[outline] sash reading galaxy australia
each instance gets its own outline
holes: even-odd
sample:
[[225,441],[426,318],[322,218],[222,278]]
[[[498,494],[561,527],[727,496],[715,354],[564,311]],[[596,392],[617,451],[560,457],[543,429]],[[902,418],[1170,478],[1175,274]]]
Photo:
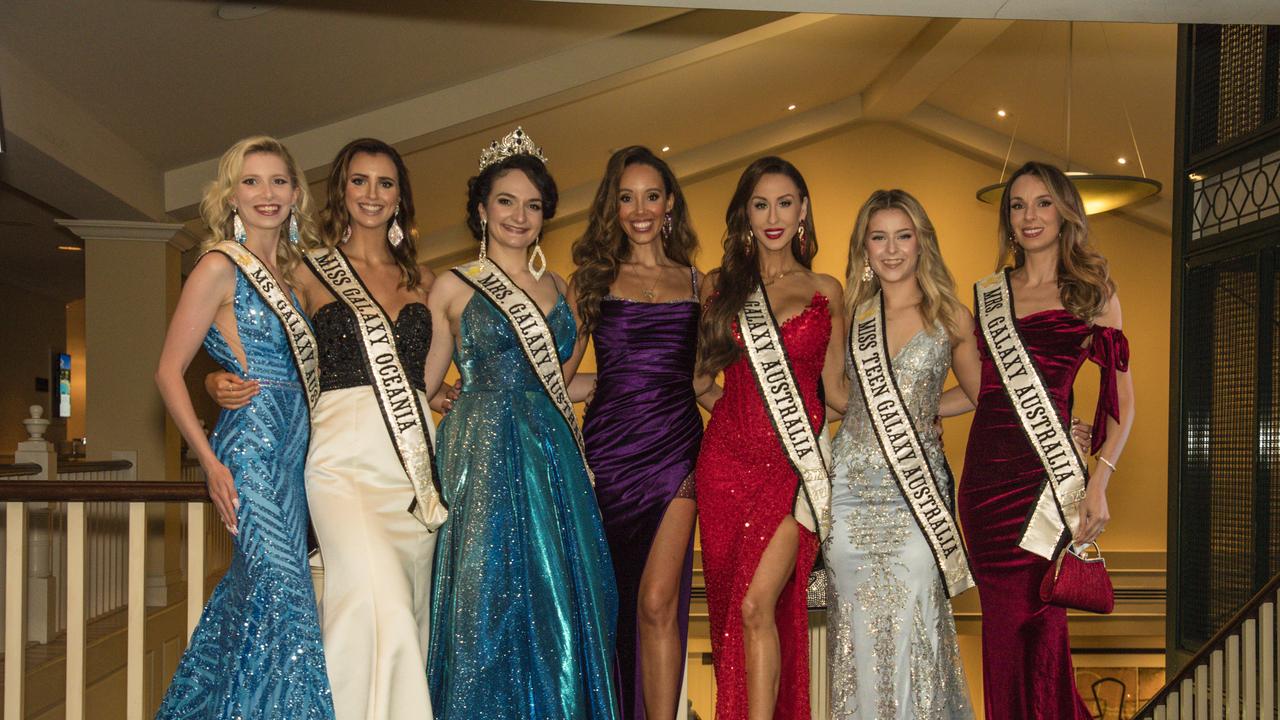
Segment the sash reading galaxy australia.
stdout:
[[440,493],[440,483],[436,473],[433,448],[428,434],[427,415],[398,355],[391,320],[373,297],[341,251],[336,248],[311,252],[306,259],[312,270],[337,298],[351,309],[356,319],[362,342],[366,369],[389,434],[414,491],[414,498],[407,510],[429,530],[434,531],[446,520],[448,512]]
[[306,318],[293,302],[288,292],[279,286],[274,276],[252,252],[238,243],[227,240],[214,245],[208,252],[218,252],[224,254],[234,262],[282,324],[300,380],[304,388],[309,408],[313,407],[320,394],[316,339]]
[[998,272],[975,283],[975,307],[978,322],[1005,390],[1026,437],[1036,452],[1047,474],[1039,496],[1025,523],[1019,547],[1050,560],[1078,522],[1081,502],[1085,494],[1087,470],[1063,421],[1053,405],[1038,369],[1034,364],[1016,327],[1011,287],[1006,272]]
[[780,336],[778,325],[763,289],[758,285],[747,298],[738,318],[750,366],[776,434],[793,468],[800,478],[793,512],[798,522],[824,540],[830,529],[830,453],[825,432],[815,433],[809,421],[800,391]]
[[553,334],[538,305],[493,263],[487,260],[478,260],[453,268],[454,273],[494,305],[506,318],[515,332],[526,358],[573,435],[588,476],[593,486],[595,482],[594,474],[586,461],[585,444],[568,393]]
[[917,524],[928,542],[950,598],[974,586],[966,553],[957,525],[939,489],[939,483],[925,456],[922,443],[893,374],[887,341],[882,294],[878,293],[858,309],[849,339],[849,349],[867,413],[884,456]]

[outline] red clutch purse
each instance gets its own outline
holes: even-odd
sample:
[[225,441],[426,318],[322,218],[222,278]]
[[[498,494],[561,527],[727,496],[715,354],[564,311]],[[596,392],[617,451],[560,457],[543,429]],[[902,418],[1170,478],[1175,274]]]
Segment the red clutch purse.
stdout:
[[[1110,614],[1114,608],[1114,590],[1099,548],[1095,543],[1089,543],[1078,548],[1073,544],[1068,544],[1051,564],[1043,578],[1040,589],[1040,597],[1043,602],[1071,609],[1078,609],[1101,614]],[[1088,549],[1091,545],[1094,551],[1094,557],[1089,557]]]

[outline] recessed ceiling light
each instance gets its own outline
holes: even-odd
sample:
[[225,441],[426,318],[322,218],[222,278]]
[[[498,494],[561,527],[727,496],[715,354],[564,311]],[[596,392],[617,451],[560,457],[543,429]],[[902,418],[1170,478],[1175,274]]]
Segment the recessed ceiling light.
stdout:
[[60,245],[56,249],[63,251],[76,252],[80,252],[84,249],[82,247],[71,245]]
[[792,111],[793,111],[797,108],[797,104],[790,104],[787,108],[787,110]]
[[670,146],[668,146],[664,145],[661,149],[662,152],[667,152],[670,150]]
[[1128,162],[1127,161],[1125,157],[1120,157],[1116,159],[1119,165],[1124,165]]
[[262,15],[275,9],[275,5],[260,3],[251,3],[229,2],[219,4],[217,11],[217,16],[222,19],[232,21],[252,18]]
[[998,109],[996,112],[997,116],[1001,118],[1005,118],[1007,116],[1007,112],[1003,109]]

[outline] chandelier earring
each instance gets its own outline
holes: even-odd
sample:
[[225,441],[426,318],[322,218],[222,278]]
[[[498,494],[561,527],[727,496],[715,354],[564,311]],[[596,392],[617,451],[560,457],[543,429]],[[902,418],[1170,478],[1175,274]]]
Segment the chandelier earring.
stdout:
[[387,233],[387,239],[392,247],[399,247],[404,240],[404,233],[402,228],[398,221],[400,217],[400,209],[398,206]]
[[243,245],[247,240],[247,234],[244,224],[239,215],[237,209],[233,207],[232,211],[233,215],[233,236],[235,241]]
[[289,221],[288,234],[291,244],[298,245],[300,237],[297,217],[299,208],[295,205],[292,206]]
[[480,240],[479,261],[482,263],[487,260],[487,244],[488,240],[487,229],[487,219],[482,217],[480,220]]
[[350,224],[347,224],[340,238],[340,243],[344,245],[348,243],[351,237],[352,232]]
[[671,215],[669,212],[665,214],[661,229],[661,234],[664,239],[670,239],[673,233],[673,220]]
[[869,259],[864,262],[864,266],[861,277],[862,282],[866,283],[871,281],[874,277],[874,274],[869,263]]
[[749,229],[744,242],[745,250],[748,257],[754,254],[755,247],[754,246],[754,233]]
[[802,221],[798,228],[797,235],[800,253],[802,257],[808,257],[808,245],[806,237],[806,228]]
[[540,234],[535,240],[533,249],[528,261],[528,267],[529,271],[533,276],[536,282],[540,280],[547,268],[547,263],[545,255],[540,245]]

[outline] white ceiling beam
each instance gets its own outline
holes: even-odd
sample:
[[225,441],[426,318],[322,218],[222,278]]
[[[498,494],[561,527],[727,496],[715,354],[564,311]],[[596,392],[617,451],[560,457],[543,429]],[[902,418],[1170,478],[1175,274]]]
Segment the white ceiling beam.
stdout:
[[987,20],[934,19],[898,54],[864,92],[864,112],[868,119],[895,119],[905,116],[926,100],[935,91],[1011,26],[1013,21]]
[[[896,16],[1028,20],[1064,20],[1154,23],[1207,23],[1280,24],[1280,4],[1272,0],[1233,0],[1229,2],[1206,2],[1202,0],[1163,0],[1159,2],[1118,2],[1114,0],[966,0],[960,3],[953,0],[592,0],[597,4],[630,5],[736,10],[781,11]],[[543,2],[578,2],[582,0],[539,0]]]
[[[326,167],[336,149],[355,137],[374,136],[391,143],[403,152],[413,152],[522,117],[665,72],[830,19],[830,15],[802,15],[782,17],[745,13],[730,15],[693,12],[681,14],[654,25],[588,43],[476,79],[282,139],[307,171]],[[204,185],[216,173],[216,158],[165,172],[165,203],[170,212],[185,213],[198,203]]]

